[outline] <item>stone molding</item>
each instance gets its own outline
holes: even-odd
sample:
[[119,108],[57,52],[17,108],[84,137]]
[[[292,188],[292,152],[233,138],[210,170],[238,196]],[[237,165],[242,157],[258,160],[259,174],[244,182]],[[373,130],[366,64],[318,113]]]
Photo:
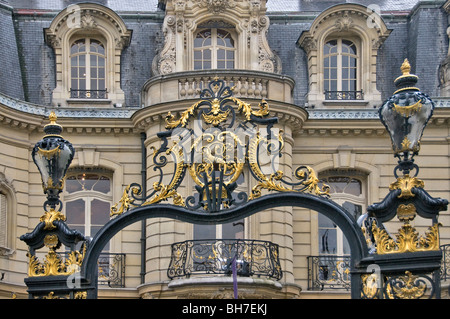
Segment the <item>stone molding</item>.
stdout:
[[122,19],[112,10],[102,5],[91,3],[80,3],[78,4],[69,6],[58,14],[52,21],[49,27],[44,29],[45,42],[54,49],[56,64],[56,87],[53,92],[52,100],[53,106],[69,106],[71,102],[70,95],[70,44],[76,37],[85,36],[97,39],[106,44],[105,48],[106,60],[106,85],[108,98],[103,101],[97,100],[96,102],[106,106],[117,104],[123,105],[125,100],[124,93],[120,87],[120,58],[122,50],[130,44],[132,31],[128,29]]
[[193,70],[193,43],[195,31],[203,24],[210,22],[226,24],[232,27],[237,38],[236,42],[235,69],[246,69],[277,73],[281,73],[281,60],[270,48],[266,36],[270,23],[269,19],[266,15],[266,0],[243,1],[237,0],[226,1],[196,0],[179,1],[175,0],[167,0],[164,20],[162,30],[165,39],[163,47],[154,58],[152,65],[153,75],[163,75],[183,71]]
[[381,103],[381,94],[376,88],[376,80],[377,58],[378,50],[383,43],[392,31],[388,29],[381,17],[371,9],[359,4],[338,4],[324,11],[316,17],[308,30],[302,33],[297,43],[307,53],[308,59],[309,86],[308,95],[308,104],[313,105],[317,108],[324,107],[325,96],[324,91],[323,51],[322,49],[327,40],[332,37],[353,38],[358,39],[359,53],[359,77],[358,82],[361,86],[357,90],[362,90],[364,95],[364,101],[368,101],[372,106]]

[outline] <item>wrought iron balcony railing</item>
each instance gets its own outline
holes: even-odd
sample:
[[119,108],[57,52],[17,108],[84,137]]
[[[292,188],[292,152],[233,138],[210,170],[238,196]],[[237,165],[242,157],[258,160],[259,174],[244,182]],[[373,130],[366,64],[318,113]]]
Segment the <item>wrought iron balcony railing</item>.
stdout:
[[325,99],[328,100],[362,100],[364,99],[364,95],[362,90],[360,91],[325,91]]
[[86,90],[74,89],[70,89],[70,98],[75,99],[106,99],[107,97],[107,89],[101,90]]
[[[98,261],[98,284],[100,285],[107,286],[113,288],[125,288],[125,265],[126,253],[113,253],[101,252]],[[68,256],[68,252],[59,253],[67,260]]]
[[112,288],[125,288],[125,262],[126,254],[122,253],[101,253],[98,262],[98,285],[106,285]]
[[324,256],[307,256],[308,264],[308,290],[340,289],[350,290],[350,256],[322,255]]
[[441,245],[440,248],[442,252],[442,258],[440,275],[441,281],[443,281],[450,280],[450,244],[446,244],[448,245]]
[[173,279],[177,277],[187,277],[198,274],[220,274],[231,275],[233,267],[233,259],[235,258],[236,271],[238,276],[263,276],[278,280],[282,279],[282,272],[279,257],[279,246],[271,242],[256,240],[212,239],[210,240],[189,240],[172,244],[171,248],[172,250],[171,259],[167,273],[169,278]]

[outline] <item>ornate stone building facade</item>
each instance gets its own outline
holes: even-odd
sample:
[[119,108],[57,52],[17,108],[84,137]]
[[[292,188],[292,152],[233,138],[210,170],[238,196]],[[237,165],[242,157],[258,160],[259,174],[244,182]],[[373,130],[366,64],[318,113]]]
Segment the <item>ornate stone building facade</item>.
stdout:
[[[331,199],[344,207],[358,220],[368,206],[383,199],[394,179],[392,172],[396,164],[388,134],[378,118],[378,107],[395,92],[394,80],[401,74],[400,67],[407,57],[414,73],[419,76],[418,87],[436,102],[434,116],[425,131],[417,161],[421,176],[432,196],[450,198],[450,100],[448,72],[449,65],[449,3],[444,1],[356,1],[352,4],[339,1],[205,0],[103,1],[42,1],[0,0],[0,125],[0,297],[27,297],[24,279],[28,273],[27,245],[18,238],[34,228],[43,212],[44,197],[39,173],[30,155],[34,145],[41,137],[50,112],[54,111],[64,129],[63,136],[75,146],[76,154],[68,172],[62,196],[67,223],[87,236],[93,236],[110,218],[110,208],[120,200],[126,186],[136,182],[151,190],[158,178],[152,156],[161,143],[157,133],[165,130],[165,119],[169,112],[177,117],[199,100],[202,90],[218,78],[231,88],[235,97],[252,105],[265,101],[270,105],[270,115],[278,117],[277,128],[284,131],[285,143],[279,168],[288,176],[301,164],[313,167],[319,179],[330,186]],[[350,248],[339,228],[315,211],[297,208],[268,210],[230,224],[201,226],[161,217],[130,225],[118,233],[105,247],[99,266],[100,298],[225,298],[233,296],[233,280],[229,273],[227,249],[240,240],[247,243],[261,241],[261,251],[276,246],[277,256],[265,252],[253,257],[253,262],[264,260],[252,276],[243,265],[237,280],[239,296],[243,298],[347,298],[349,285],[346,259]],[[175,276],[171,272],[176,244],[189,241],[191,261],[179,267],[190,270],[187,275]],[[441,246],[450,243],[450,217],[446,211],[440,217]],[[246,166],[240,190],[249,193],[255,185]],[[196,183],[188,181],[179,188],[184,197],[191,195]],[[430,225],[418,217],[414,225],[421,233]],[[278,261],[283,276],[275,275],[269,263]],[[386,226],[394,234],[399,224],[392,222]]]

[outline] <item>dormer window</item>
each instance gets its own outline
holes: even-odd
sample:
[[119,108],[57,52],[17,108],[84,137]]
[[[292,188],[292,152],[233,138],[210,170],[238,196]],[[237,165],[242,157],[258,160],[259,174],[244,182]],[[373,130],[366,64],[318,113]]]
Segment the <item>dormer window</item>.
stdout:
[[106,69],[105,62],[106,58],[104,45],[100,41],[89,38],[79,39],[72,44],[70,53],[71,73],[71,79],[70,98],[101,99],[106,99]]
[[243,69],[275,73],[281,73],[281,60],[270,48],[267,38],[267,34],[270,23],[269,19],[266,15],[266,7],[265,2],[251,1],[239,1],[239,5],[232,4],[228,1],[206,1],[166,1],[164,21],[161,29],[164,35],[164,45],[155,57],[152,64],[153,75],[163,75],[178,72],[213,69],[218,70]]
[[323,62],[324,74],[324,87],[325,99],[330,100],[358,100],[363,99],[362,91],[359,91],[360,84],[358,83],[359,79],[358,71],[359,67],[358,65],[359,59],[358,55],[359,51],[355,42],[344,38],[337,38],[326,42],[324,46],[324,58]]
[[232,36],[227,30],[213,28],[211,29],[204,29],[197,32],[194,41],[194,70],[213,69],[233,69],[235,65],[235,41]]
[[306,51],[308,64],[309,85],[307,97],[308,106],[319,108],[328,108],[332,107],[341,108],[343,105],[356,108],[367,107],[377,107],[381,101],[381,93],[377,90],[376,75],[378,50],[391,31],[387,27],[381,17],[376,16],[376,23],[369,26],[368,21],[372,21],[376,14],[363,5],[346,3],[333,6],[319,14],[311,25],[309,30],[303,31],[297,43]]
[[54,49],[56,64],[56,85],[52,95],[52,102],[54,106],[68,107],[75,106],[89,106],[104,107],[121,106],[125,105],[125,95],[121,87],[121,58],[122,50],[130,43],[132,31],[128,29],[121,18],[115,12],[108,8],[94,3],[79,3],[61,11],[53,20],[49,27],[44,29],[46,42]]

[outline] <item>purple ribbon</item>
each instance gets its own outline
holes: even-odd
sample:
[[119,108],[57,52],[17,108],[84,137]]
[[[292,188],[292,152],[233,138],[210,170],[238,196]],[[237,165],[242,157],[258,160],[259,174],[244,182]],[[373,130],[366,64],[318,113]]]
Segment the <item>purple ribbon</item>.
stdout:
[[232,269],[233,281],[234,299],[238,299],[238,295],[237,278],[237,271],[236,260],[236,256],[234,256],[232,260]]

